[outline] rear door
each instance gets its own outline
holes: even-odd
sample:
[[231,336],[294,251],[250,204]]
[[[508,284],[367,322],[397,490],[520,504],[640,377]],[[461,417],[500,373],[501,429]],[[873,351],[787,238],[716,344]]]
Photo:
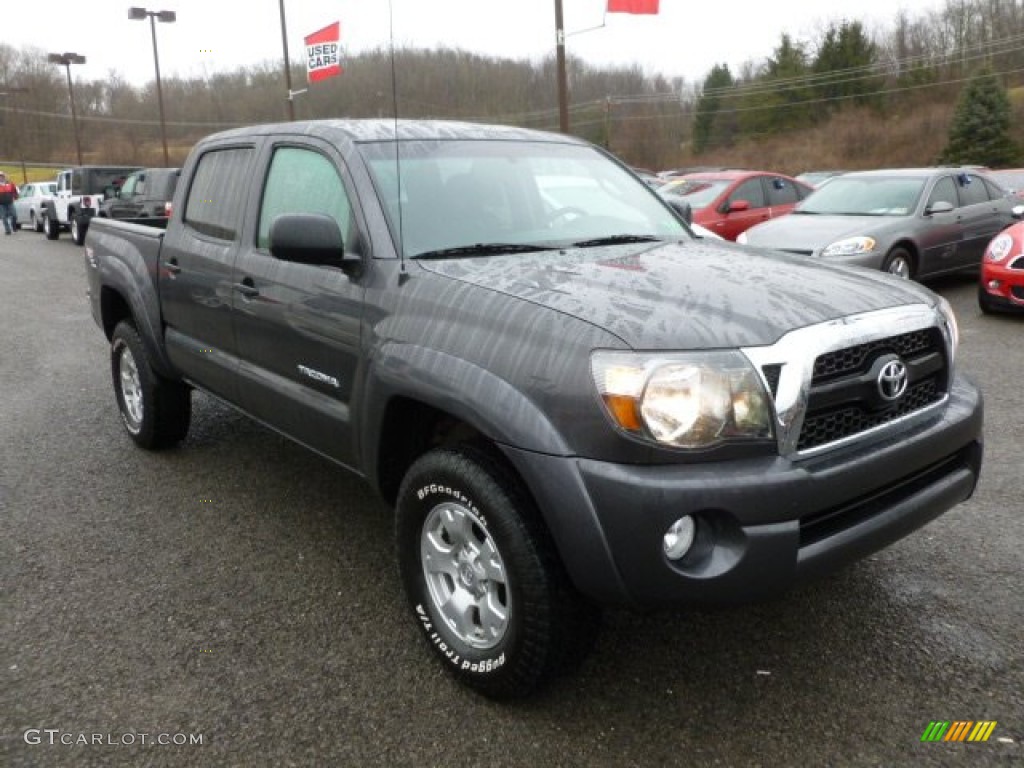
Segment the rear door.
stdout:
[[993,199],[994,190],[990,190],[984,179],[976,175],[960,172],[956,177],[960,201],[963,232],[963,240],[958,260],[960,266],[965,267],[980,266],[983,255],[989,241],[1011,221],[1007,213],[1010,206],[1003,195],[998,195]]
[[804,196],[802,189],[789,179],[781,176],[765,176],[763,179],[770,208],[770,217],[774,219],[789,214]]
[[289,138],[269,145],[265,150],[263,191],[255,215],[254,237],[240,249],[232,282],[236,297],[234,313],[240,363],[240,402],[248,412],[316,450],[352,467],[356,451],[349,410],[358,364],[365,281],[368,277],[369,259],[363,257],[366,268],[360,277],[351,277],[337,268],[278,261],[269,251],[269,231],[275,216],[287,213],[321,213],[333,217],[338,224],[348,251],[359,252],[367,250],[353,185],[336,148],[311,138],[299,140]]
[[255,143],[211,145],[196,158],[191,168],[190,182],[182,207],[168,227],[160,251],[158,284],[165,325],[166,346],[172,362],[192,381],[229,400],[236,401],[236,347],[232,314],[232,272],[244,225],[244,215],[252,186],[251,175],[257,148]]

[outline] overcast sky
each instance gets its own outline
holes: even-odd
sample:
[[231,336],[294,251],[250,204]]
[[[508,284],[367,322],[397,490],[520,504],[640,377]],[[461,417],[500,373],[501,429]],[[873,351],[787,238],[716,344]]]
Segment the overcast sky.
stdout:
[[[648,72],[700,81],[715,63],[726,62],[736,71],[743,61],[769,56],[784,31],[799,39],[811,39],[831,21],[859,20],[870,30],[889,26],[901,7],[914,16],[944,7],[945,0],[663,0],[659,16],[604,15],[605,0],[563,0],[568,52],[594,64],[639,64]],[[30,45],[52,52],[72,51],[87,56],[88,64],[72,68],[75,77],[104,78],[112,68],[137,85],[153,80],[152,45],[147,22],[129,21],[126,14],[133,0],[0,0],[0,41],[18,47]],[[176,10],[178,22],[156,26],[162,75],[191,77],[282,58],[279,0],[157,0],[148,10]],[[554,51],[554,0],[393,0],[395,44],[422,47],[449,46],[497,56],[538,59]],[[285,0],[290,55],[294,63],[304,61],[303,37],[336,20],[341,22],[343,52],[354,53],[388,44],[388,0]],[[602,29],[572,34],[605,23]]]

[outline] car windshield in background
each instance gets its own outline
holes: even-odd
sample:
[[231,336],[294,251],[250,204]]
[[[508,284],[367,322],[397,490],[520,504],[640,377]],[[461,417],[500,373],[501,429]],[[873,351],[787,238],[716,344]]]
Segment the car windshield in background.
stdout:
[[820,214],[862,216],[908,216],[915,210],[925,184],[925,177],[858,177],[842,176],[834,178],[807,197],[793,213],[802,214]]
[[992,171],[989,175],[1004,189],[1010,192],[1021,193],[1024,189],[1024,171]]
[[657,189],[660,193],[673,195],[685,198],[686,202],[694,209],[698,209],[706,207],[714,201],[718,196],[729,184],[729,180],[713,179],[688,179],[680,181],[672,181]]
[[402,242],[405,257],[450,251],[451,255],[474,255],[473,246],[479,246],[478,255],[526,251],[525,245],[541,249],[587,241],[594,242],[623,237],[673,239],[691,236],[676,215],[634,176],[591,147],[541,142],[430,140],[401,141],[400,157],[397,162],[394,142],[373,142],[360,145],[388,217],[395,242]]

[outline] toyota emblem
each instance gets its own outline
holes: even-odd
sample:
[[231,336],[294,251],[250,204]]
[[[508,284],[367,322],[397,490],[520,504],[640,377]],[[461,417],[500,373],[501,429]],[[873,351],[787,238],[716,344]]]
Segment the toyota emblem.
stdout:
[[877,380],[877,386],[879,393],[884,400],[891,402],[898,400],[906,391],[908,383],[908,373],[906,364],[897,358],[885,364],[880,371]]

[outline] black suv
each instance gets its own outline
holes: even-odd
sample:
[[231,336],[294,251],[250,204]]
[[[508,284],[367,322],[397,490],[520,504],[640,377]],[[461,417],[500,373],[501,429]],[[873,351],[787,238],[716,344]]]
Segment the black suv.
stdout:
[[136,171],[127,177],[113,197],[104,201],[98,214],[102,217],[121,219],[150,218],[165,218],[170,215],[171,203],[180,173],[180,168],[147,168]]

